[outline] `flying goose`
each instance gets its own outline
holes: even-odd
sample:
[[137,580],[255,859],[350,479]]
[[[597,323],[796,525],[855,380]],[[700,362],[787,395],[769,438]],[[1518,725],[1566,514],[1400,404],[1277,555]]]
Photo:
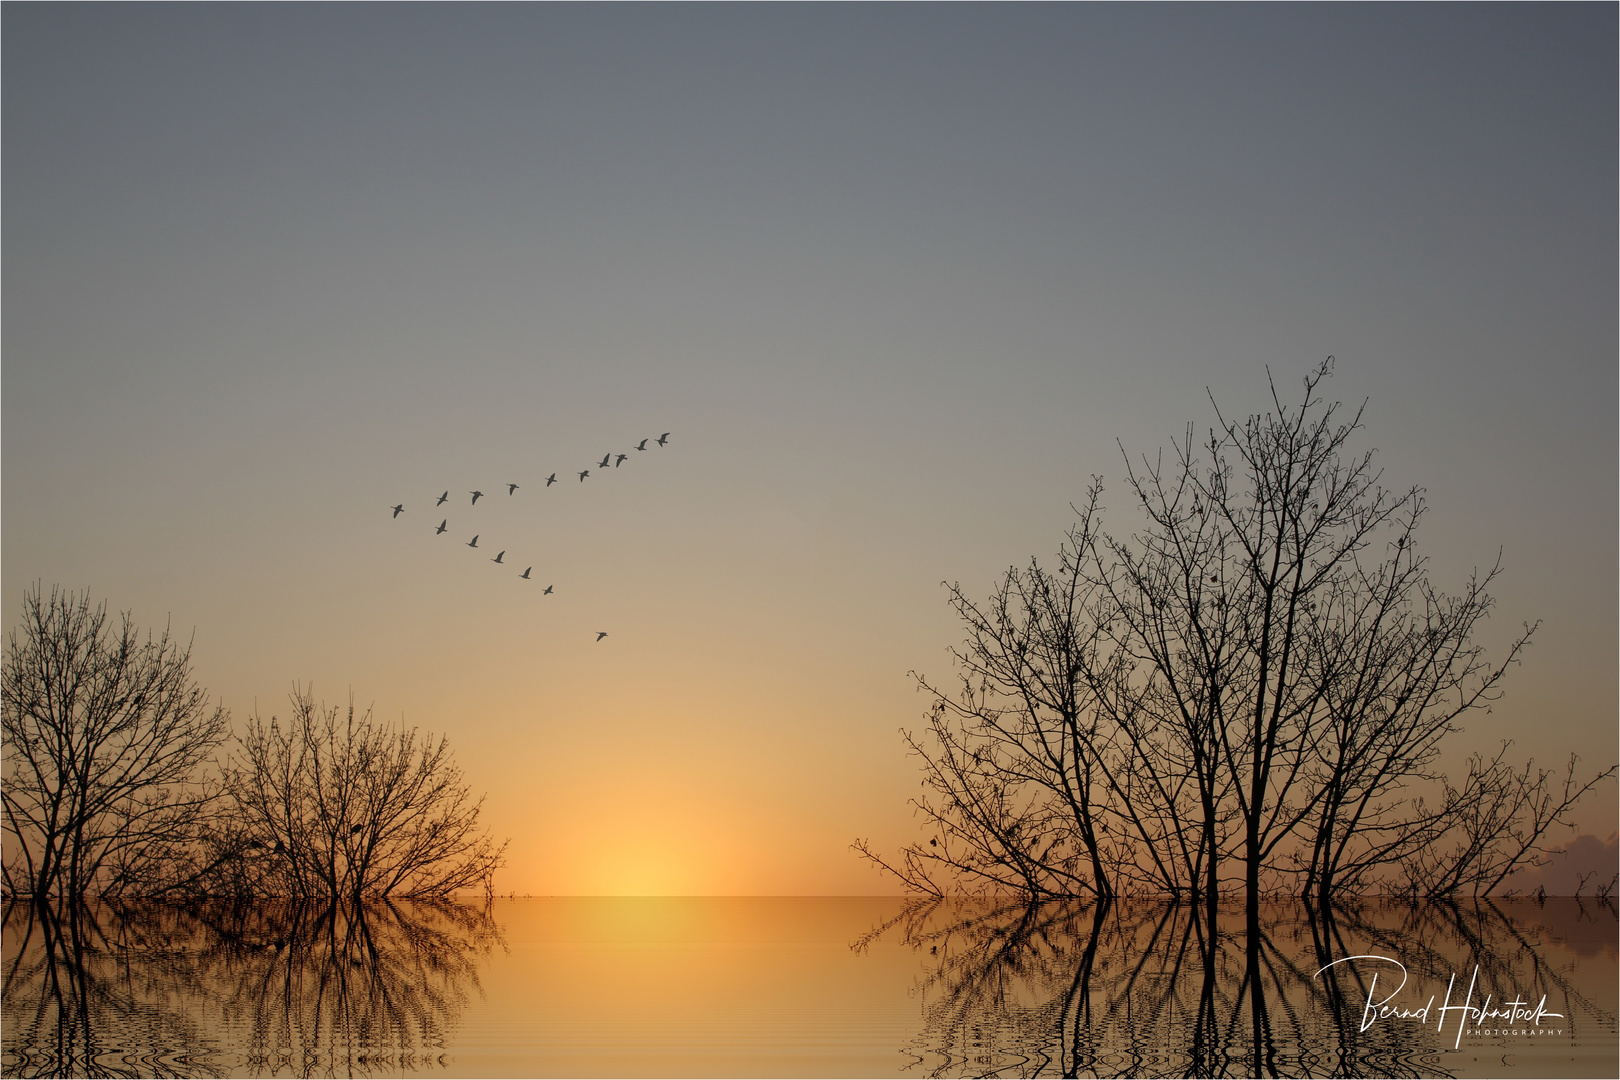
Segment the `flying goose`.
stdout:
[[476,533],[473,539],[466,545],[470,547],[476,548],[479,536]]
[[614,466],[616,468],[622,465],[623,461],[627,459],[627,455],[620,452],[617,456]]
[[519,485],[515,483],[508,483],[509,492],[509,496],[515,493],[515,492],[519,487]]
[[435,534],[442,534],[447,529],[447,518],[441,521],[440,526],[436,529]]
[[472,496],[471,504],[475,505],[478,498],[485,494],[480,491],[475,490],[470,492]]
[[544,590],[542,595],[547,595],[551,594],[553,590],[553,586],[549,585]]
[[397,504],[392,507],[393,514],[393,518],[396,518],[403,510],[403,504]]
[[532,565],[524,571],[520,576],[523,579],[527,580],[530,576],[530,572],[532,569]]
[[502,562],[504,555],[504,549],[491,561],[498,564]]
[[607,468],[612,455],[611,451],[609,453],[605,455],[601,462],[598,463],[598,468]]
[[634,447],[639,451],[644,451],[646,448],[646,444],[649,440],[645,437]]
[[557,474],[553,473],[547,478],[545,486],[549,486],[556,482],[556,475]]
[[607,632],[598,632],[596,639],[597,642],[608,636]]
[[579,473],[579,479],[581,482],[590,475],[589,470],[584,470]]
[[446,489],[438,499],[435,505],[442,505],[448,498],[448,492]]
[[661,446],[665,445],[671,433],[666,431],[662,436],[655,441]]

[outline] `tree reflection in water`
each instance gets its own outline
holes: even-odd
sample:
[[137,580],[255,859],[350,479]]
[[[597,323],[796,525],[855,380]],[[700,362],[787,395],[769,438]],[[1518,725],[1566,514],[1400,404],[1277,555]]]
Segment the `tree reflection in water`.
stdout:
[[452,903],[203,904],[107,903],[45,907],[17,903],[6,909],[4,1075],[207,1076],[227,1071],[279,1076],[400,1074],[444,1067],[446,1039],[478,984],[479,960],[502,942],[486,912]]
[[[855,943],[856,950],[895,934],[928,957],[919,989],[925,1003],[925,1030],[909,1047],[915,1071],[937,1076],[1451,1076],[1457,1060],[1445,1057],[1457,1039],[1458,1012],[1439,1030],[1439,1012],[1452,971],[1460,978],[1453,1005],[1460,1003],[1475,964],[1479,969],[1475,1005],[1488,992],[1500,1003],[1518,995],[1563,1015],[1564,1046],[1584,1028],[1612,1041],[1617,1019],[1610,1000],[1594,1000],[1566,965],[1549,961],[1540,909],[1522,902],[1422,903],[1379,901],[1341,905],[1325,910],[1289,900],[1263,905],[1259,932],[1251,934],[1241,905],[1221,914],[1212,931],[1203,908],[1165,902],[1018,902],[922,900]],[[1393,1004],[1417,1010],[1436,993],[1430,1020],[1384,1019],[1360,1030],[1374,974],[1380,1001],[1396,988],[1401,972],[1389,963],[1332,961],[1367,954],[1395,958],[1412,976]],[[1613,906],[1567,901],[1569,917],[1597,921],[1611,940],[1617,920]]]

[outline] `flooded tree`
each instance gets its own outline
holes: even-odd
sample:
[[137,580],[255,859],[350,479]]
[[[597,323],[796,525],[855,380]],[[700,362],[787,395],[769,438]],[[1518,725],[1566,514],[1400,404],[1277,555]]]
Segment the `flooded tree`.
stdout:
[[3,691],[5,856],[0,868],[8,897],[188,897],[197,895],[327,897],[438,897],[488,884],[505,851],[477,826],[483,800],[473,798],[446,740],[398,730],[365,714],[317,706],[308,692],[294,692],[289,722],[252,718],[240,742],[241,756],[221,765],[216,756],[229,734],[229,717],[191,677],[189,645],[138,630],[127,612],[117,625],[86,596],[53,588],[47,598],[37,585],[25,595],[23,624],[9,635],[0,687]]
[[1106,897],[1135,893],[1204,899],[1235,890],[1251,900],[1280,890],[1327,898],[1339,891],[1394,890],[1437,896],[1487,890],[1515,866],[1542,857],[1547,830],[1612,769],[1583,781],[1493,759],[1477,758],[1462,784],[1447,784],[1439,766],[1442,743],[1469,712],[1488,706],[1535,631],[1529,624],[1490,662],[1473,636],[1494,605],[1487,588],[1500,568],[1476,575],[1454,596],[1432,588],[1414,540],[1426,508],[1421,488],[1387,489],[1371,452],[1351,449],[1362,418],[1319,396],[1332,358],[1308,375],[1299,404],[1285,405],[1273,383],[1270,410],[1234,422],[1219,411],[1203,440],[1190,427],[1168,455],[1126,461],[1126,491],[1143,524],[1127,537],[1105,530],[1102,483],[1095,480],[1051,570],[1037,561],[1010,569],[983,603],[952,584],[949,598],[967,631],[954,688],[917,678],[933,702],[928,729],[905,737],[923,765],[924,796],[914,802],[929,835],[888,860],[860,841],[855,847],[915,891]]
[[308,688],[294,690],[288,721],[252,719],[240,741],[241,753],[226,770],[226,788],[232,807],[216,841],[218,851],[201,891],[218,894],[299,897],[439,897],[481,885],[486,888],[506,849],[478,827],[483,798],[474,799],[446,739],[396,729],[349,704],[347,710],[317,704]]
[[202,781],[202,770],[228,733],[228,714],[192,679],[189,646],[172,639],[167,628],[157,636],[139,631],[127,612],[114,624],[103,603],[92,607],[89,596],[53,588],[47,598],[36,584],[24,597],[22,626],[9,634],[0,684],[4,740],[4,825],[8,850],[2,869],[8,896],[61,897],[139,893],[161,888],[203,834],[214,792]]

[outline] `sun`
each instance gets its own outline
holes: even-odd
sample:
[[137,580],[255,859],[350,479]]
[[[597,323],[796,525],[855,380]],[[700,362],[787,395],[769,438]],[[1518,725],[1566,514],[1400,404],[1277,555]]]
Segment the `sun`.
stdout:
[[683,849],[690,845],[671,845],[662,838],[620,839],[604,843],[598,855],[590,860],[585,875],[586,891],[594,895],[639,897],[691,895],[704,875],[699,853]]

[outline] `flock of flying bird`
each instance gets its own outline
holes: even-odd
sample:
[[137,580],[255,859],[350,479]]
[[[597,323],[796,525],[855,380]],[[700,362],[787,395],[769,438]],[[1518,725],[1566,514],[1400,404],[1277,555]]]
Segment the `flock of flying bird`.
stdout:
[[[600,470],[611,468],[619,468],[628,458],[629,454],[609,452],[594,467]],[[635,451],[646,451],[648,442],[655,442],[659,447],[665,446],[671,433],[667,431],[655,439],[643,438],[635,447]],[[393,519],[405,511],[404,503],[391,506]],[[470,490],[472,506],[485,494],[481,490]],[[435,531],[435,535],[442,534],[447,531],[447,518],[441,520]],[[449,498],[448,488],[436,500],[435,507],[443,505]],[[503,565],[506,552],[503,548],[491,561]],[[590,468],[578,472],[578,482],[584,482],[591,474]],[[545,480],[544,487],[548,487],[557,482],[557,475],[554,471]],[[529,566],[518,576],[524,580],[530,580],[533,567]],[[507,483],[508,495],[514,495],[521,485],[515,483]],[[475,534],[466,546],[477,549],[480,534]],[[608,635],[606,631],[597,631],[595,640],[599,642]],[[541,595],[553,594],[553,586],[548,584]]]

